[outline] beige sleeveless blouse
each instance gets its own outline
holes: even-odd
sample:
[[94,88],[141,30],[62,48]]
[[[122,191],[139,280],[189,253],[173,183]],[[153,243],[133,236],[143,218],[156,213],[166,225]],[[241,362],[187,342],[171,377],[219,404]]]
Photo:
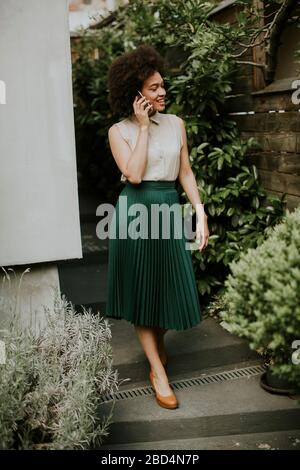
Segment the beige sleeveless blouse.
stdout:
[[[183,143],[179,118],[174,114],[166,114],[157,112],[149,118],[150,122],[148,144],[147,165],[142,179],[143,181],[154,180],[172,181],[177,179],[180,167],[180,156],[181,148]],[[130,116],[117,123],[116,124],[123,138],[128,144],[133,152],[136,144],[139,130],[139,124]],[[125,182],[127,179],[122,173],[121,181]]]

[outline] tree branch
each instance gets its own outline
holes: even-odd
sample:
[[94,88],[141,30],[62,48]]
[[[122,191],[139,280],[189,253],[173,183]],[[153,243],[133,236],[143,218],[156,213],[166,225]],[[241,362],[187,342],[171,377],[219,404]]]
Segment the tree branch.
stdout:
[[281,6],[276,13],[269,29],[269,32],[265,38],[270,40],[266,48],[267,62],[266,74],[265,75],[266,83],[270,83],[273,79],[275,74],[277,62],[277,53],[280,37],[285,25],[291,14],[293,10],[296,6],[298,2],[297,0],[284,0]]

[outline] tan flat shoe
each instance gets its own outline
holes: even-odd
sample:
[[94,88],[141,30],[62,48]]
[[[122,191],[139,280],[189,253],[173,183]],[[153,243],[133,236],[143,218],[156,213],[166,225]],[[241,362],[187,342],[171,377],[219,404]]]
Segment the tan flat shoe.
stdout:
[[178,406],[178,402],[176,397],[174,393],[171,394],[167,396],[163,396],[158,393],[155,387],[154,382],[154,374],[152,370],[150,370],[149,377],[150,377],[150,381],[155,393],[157,403],[162,407],[169,409],[176,409]]

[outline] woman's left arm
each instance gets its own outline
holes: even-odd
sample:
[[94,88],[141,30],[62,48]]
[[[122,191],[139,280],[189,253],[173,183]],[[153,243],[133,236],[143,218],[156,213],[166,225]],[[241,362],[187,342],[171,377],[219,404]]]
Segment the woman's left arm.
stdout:
[[180,159],[180,168],[178,178],[181,185],[187,195],[188,198],[195,209],[197,219],[196,234],[196,238],[198,242],[202,241],[199,247],[200,251],[206,247],[208,243],[209,233],[207,221],[207,216],[204,210],[204,206],[200,199],[199,193],[195,177],[190,165],[186,131],[184,122],[179,116],[183,144],[181,148]]

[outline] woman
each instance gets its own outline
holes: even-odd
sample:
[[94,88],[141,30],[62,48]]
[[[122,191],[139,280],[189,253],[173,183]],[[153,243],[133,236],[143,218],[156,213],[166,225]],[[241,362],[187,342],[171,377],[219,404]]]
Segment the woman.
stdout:
[[[165,369],[167,358],[164,346],[164,335],[168,329],[184,330],[201,322],[201,313],[190,251],[188,250],[185,236],[175,237],[178,229],[183,228],[183,216],[177,226],[170,210],[169,215],[172,222],[168,238],[162,238],[161,222],[166,218],[159,219],[158,238],[150,236],[150,228],[158,229],[149,214],[155,205],[164,204],[166,208],[180,207],[179,195],[175,185],[177,177],[197,213],[197,240],[201,251],[207,246],[209,233],[206,214],[200,200],[195,178],[190,166],[184,121],[176,115],[164,113],[166,92],[163,79],[164,69],[163,59],[152,46],[142,45],[132,52],[123,54],[112,63],[108,76],[109,102],[113,111],[128,116],[110,127],[108,134],[111,152],[126,184],[119,196],[112,219],[114,224],[110,225],[108,283],[108,293],[106,307],[106,317],[123,318],[134,324],[139,339],[150,364],[150,380],[159,405],[171,409],[178,407],[178,401],[170,386]],[[132,226],[131,211],[136,203],[149,210],[140,223],[142,236],[138,238],[129,236]],[[120,231],[125,229],[127,237],[120,236]],[[112,226],[115,231],[112,237]]]

